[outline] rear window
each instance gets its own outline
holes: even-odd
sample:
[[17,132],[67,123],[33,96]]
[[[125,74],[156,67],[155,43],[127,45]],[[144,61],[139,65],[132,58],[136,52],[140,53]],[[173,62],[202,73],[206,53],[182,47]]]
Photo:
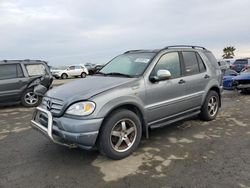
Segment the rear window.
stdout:
[[19,78],[23,77],[23,73],[21,68],[20,65],[21,64],[10,64],[6,65],[0,65],[0,80],[9,79]]
[[208,51],[204,53],[208,59],[215,68],[219,68],[219,66],[215,57],[211,52]]
[[236,64],[242,64],[240,65],[248,64],[248,60],[237,60],[233,63]]
[[38,76],[47,74],[47,71],[44,65],[42,64],[27,64],[29,65],[25,65],[29,76]]

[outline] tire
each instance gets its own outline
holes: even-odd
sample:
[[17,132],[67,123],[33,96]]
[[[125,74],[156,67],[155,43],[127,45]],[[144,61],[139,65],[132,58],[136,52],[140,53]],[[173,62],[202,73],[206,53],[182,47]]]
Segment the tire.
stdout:
[[123,109],[125,110],[118,110],[112,113],[104,122],[101,128],[99,137],[98,142],[98,146],[100,153],[112,159],[118,160],[124,158],[128,156],[134,152],[138,146],[140,142],[142,133],[142,127],[141,122],[137,115],[131,111]]
[[24,91],[21,97],[21,104],[26,107],[34,107],[38,106],[41,102],[42,98],[34,94],[33,89],[28,89]]
[[81,78],[84,78],[88,75],[84,72],[81,73]]
[[202,119],[206,121],[210,121],[215,119],[218,113],[219,109],[219,96],[217,92],[212,90],[208,92],[208,94],[203,105],[201,109],[201,113],[200,115],[201,119]]
[[62,79],[67,79],[68,77],[69,76],[65,73],[64,72],[61,76]]

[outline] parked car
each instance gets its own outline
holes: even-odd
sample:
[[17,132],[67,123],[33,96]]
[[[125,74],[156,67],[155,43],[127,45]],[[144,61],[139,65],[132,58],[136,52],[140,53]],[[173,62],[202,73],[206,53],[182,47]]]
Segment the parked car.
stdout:
[[246,68],[250,67],[250,58],[246,58],[242,59],[238,59],[229,67],[239,73],[240,72],[243,70],[248,69]]
[[240,74],[235,71],[230,69],[227,69],[224,74],[223,79],[223,89],[228,90],[232,90],[234,89],[233,82],[233,78],[238,75]]
[[33,89],[36,85],[41,84],[49,89],[52,83],[53,78],[50,72],[47,64],[45,61],[35,60],[4,60],[0,62],[0,105],[16,104],[21,102],[23,106],[30,107],[39,106],[42,98],[34,94]]
[[126,52],[114,58],[95,75],[57,87],[47,92],[44,97],[41,105],[35,111],[34,117],[31,121],[33,127],[38,129],[45,134],[55,143],[70,147],[78,147],[86,149],[90,149],[96,146],[101,153],[113,159],[121,159],[131,154],[138,146],[141,139],[142,133],[148,138],[149,129],[161,127],[199,114],[203,120],[208,121],[215,119],[221,104],[221,97],[222,81],[221,72],[216,59],[212,53],[203,47],[187,46],[169,46],[159,50],[134,50]]
[[86,63],[85,66],[88,70],[90,76],[91,75],[92,75],[99,71],[104,65],[98,64]]
[[237,89],[242,91],[243,92],[249,92],[250,90],[250,69],[246,69],[238,75],[233,78],[233,86]]
[[66,79],[70,77],[80,77],[84,78],[86,77],[88,73],[88,69],[83,65],[73,65],[63,70],[52,70],[52,75],[57,79],[61,78],[62,79]]

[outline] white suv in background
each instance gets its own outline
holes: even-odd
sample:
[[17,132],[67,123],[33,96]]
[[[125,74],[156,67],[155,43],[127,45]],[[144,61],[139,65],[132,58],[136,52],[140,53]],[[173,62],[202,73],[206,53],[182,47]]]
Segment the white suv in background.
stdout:
[[53,70],[51,71],[53,76],[58,79],[60,78],[65,79],[69,77],[77,77],[82,76],[80,77],[85,78],[88,73],[88,69],[83,65],[71,65],[73,66],[69,66],[67,69],[63,70]]

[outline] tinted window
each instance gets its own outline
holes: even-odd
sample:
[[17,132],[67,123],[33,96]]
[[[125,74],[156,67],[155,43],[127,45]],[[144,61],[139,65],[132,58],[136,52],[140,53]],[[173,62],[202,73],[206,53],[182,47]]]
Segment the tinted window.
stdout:
[[248,64],[248,61],[246,60],[237,60],[233,63],[236,64],[240,64],[245,65],[243,64]]
[[20,65],[21,64],[17,64],[17,68],[16,66],[17,70],[17,77],[19,78],[24,77],[22,69]]
[[181,53],[183,54],[185,69],[184,67],[185,75],[191,75],[199,73],[199,68],[196,56],[196,53],[194,52],[185,52]]
[[4,79],[8,79],[17,78],[17,65],[15,64],[10,64],[8,65],[0,65],[0,79],[2,80]]
[[161,69],[170,71],[171,75],[171,79],[172,78],[180,77],[181,75],[181,70],[180,65],[179,54],[176,52],[169,52],[171,53],[164,54],[160,59],[154,69],[154,74],[156,74],[158,70],[162,70]]
[[30,65],[25,65],[29,76],[34,76],[45,75],[47,72],[45,66],[42,64],[28,64]]
[[69,70],[74,70],[75,68],[75,66],[71,66],[70,65]]
[[200,72],[205,72],[206,70],[206,69],[205,65],[203,61],[198,53],[196,53],[197,58],[199,66]]

